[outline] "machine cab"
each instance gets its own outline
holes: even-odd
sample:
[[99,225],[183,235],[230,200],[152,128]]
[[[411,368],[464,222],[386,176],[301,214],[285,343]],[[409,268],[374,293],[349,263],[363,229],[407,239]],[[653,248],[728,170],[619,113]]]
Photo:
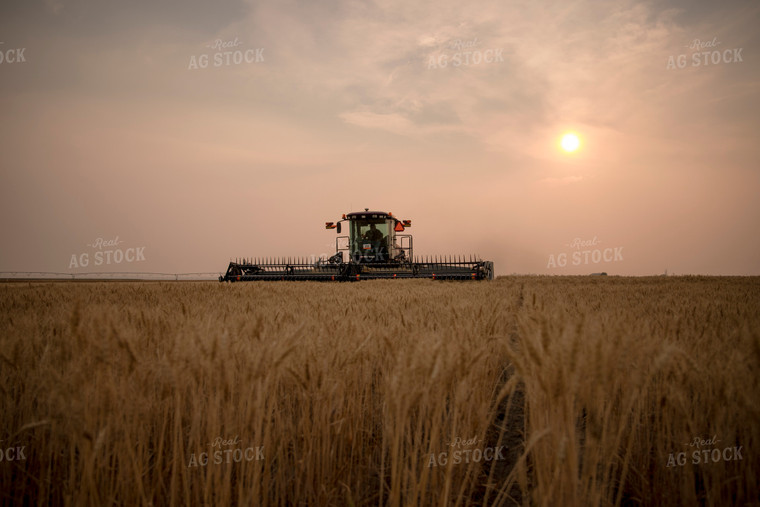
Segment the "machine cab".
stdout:
[[390,249],[393,244],[393,219],[383,212],[360,212],[347,215],[349,230],[349,251],[351,258],[358,262],[387,262],[391,257]]
[[[397,262],[409,259],[411,255],[411,236],[397,233],[403,232],[405,227],[411,226],[411,221],[401,221],[397,219],[390,213],[366,209],[362,212],[355,212],[343,215],[343,221],[348,228],[347,246],[337,250],[347,250],[351,261],[359,263],[380,263]],[[341,232],[340,224],[327,223],[328,228],[338,228],[338,232]]]

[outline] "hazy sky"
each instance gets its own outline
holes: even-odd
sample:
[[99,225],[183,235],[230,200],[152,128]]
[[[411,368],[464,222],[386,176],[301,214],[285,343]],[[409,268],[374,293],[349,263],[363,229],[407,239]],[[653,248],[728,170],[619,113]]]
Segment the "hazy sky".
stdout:
[[[0,271],[134,271],[169,272],[224,271],[231,256],[332,254],[336,233],[324,229],[324,222],[367,207],[412,220],[416,254],[476,254],[495,262],[497,273],[575,274],[605,271],[611,274],[760,274],[760,1],[754,0],[702,1],[495,1],[491,2],[303,1],[260,2],[51,0],[44,2],[5,0],[0,5],[0,189]],[[118,249],[133,260],[95,266],[95,252]],[[567,131],[577,132],[582,147],[571,155],[560,150],[559,139]],[[591,257],[573,266],[573,252],[600,250],[598,264]],[[89,266],[72,266],[71,257],[87,253]],[[95,244],[119,237],[117,246]],[[592,246],[572,246],[576,238]]]

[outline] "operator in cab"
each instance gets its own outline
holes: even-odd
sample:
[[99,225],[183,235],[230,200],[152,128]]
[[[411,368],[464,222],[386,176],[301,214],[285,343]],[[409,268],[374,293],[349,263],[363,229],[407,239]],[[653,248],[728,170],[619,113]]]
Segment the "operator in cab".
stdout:
[[382,232],[376,228],[376,224],[372,223],[369,230],[367,230],[363,236],[363,239],[374,242],[378,241],[382,241],[384,236]]

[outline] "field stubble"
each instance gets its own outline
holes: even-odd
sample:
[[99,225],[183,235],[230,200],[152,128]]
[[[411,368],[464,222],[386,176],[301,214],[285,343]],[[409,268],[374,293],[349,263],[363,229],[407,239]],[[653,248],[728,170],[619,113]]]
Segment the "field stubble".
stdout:
[[[744,504],[760,500],[758,445],[760,438],[760,281],[756,278],[664,277],[660,278],[505,277],[491,282],[377,281],[338,284],[300,283],[7,283],[0,286],[0,448],[23,448],[22,458],[0,461],[2,503],[74,504],[481,505],[643,505]],[[741,447],[708,462],[693,463],[693,451]]]

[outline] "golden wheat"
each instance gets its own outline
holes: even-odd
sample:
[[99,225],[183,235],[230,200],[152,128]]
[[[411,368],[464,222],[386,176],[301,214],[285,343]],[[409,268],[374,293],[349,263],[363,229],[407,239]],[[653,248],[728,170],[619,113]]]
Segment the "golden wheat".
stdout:
[[0,285],[0,448],[6,451],[0,464],[0,489],[4,503],[114,505],[496,505],[744,504],[760,500],[760,384],[760,280],[752,278],[669,277],[665,278],[504,277],[491,282],[380,281],[334,284],[280,282],[239,284],[165,282],[9,283]]

